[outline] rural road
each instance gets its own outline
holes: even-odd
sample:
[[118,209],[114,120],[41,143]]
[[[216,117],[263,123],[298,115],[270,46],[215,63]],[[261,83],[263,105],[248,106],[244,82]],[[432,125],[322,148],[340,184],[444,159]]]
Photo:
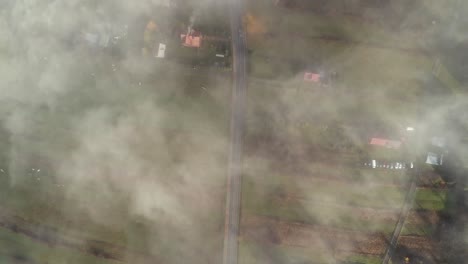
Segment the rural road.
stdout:
[[240,220],[242,161],[242,157],[243,137],[245,125],[246,95],[247,84],[246,77],[246,54],[245,37],[242,20],[243,16],[243,0],[230,0],[229,5],[232,40],[233,60],[233,86],[231,102],[231,115],[230,148],[228,170],[226,202],[225,225],[223,264],[238,264],[238,239]]
[[417,186],[416,180],[414,176],[412,176],[411,184],[406,195],[403,207],[402,207],[399,219],[392,235],[391,239],[384,256],[381,264],[387,264],[392,257],[396,248],[402,229],[412,207],[414,202]]

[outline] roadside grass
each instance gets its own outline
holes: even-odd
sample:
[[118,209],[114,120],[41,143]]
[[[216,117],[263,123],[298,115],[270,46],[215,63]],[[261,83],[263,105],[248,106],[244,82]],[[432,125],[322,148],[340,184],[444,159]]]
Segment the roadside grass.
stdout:
[[255,264],[284,263],[290,264],[311,263],[316,264],[329,263],[329,261],[322,250],[312,250],[308,248],[292,247],[288,246],[268,244],[266,243],[261,244],[253,241],[241,240],[239,244],[239,264]]
[[103,264],[120,263],[122,262],[99,258],[62,247],[52,247],[42,243],[33,240],[25,236],[2,229],[0,229],[0,260],[3,263],[18,263],[15,261],[21,261],[21,263],[42,263],[57,264],[68,263],[72,264],[74,263],[79,264],[83,263],[96,264]]
[[359,255],[355,255],[347,258],[343,263],[344,264],[380,264],[382,260],[381,259],[380,257],[372,256]]

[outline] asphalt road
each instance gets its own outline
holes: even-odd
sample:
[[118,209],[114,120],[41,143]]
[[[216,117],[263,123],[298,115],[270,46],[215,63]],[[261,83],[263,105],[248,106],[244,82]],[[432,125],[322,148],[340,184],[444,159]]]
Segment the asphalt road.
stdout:
[[232,36],[233,64],[233,86],[231,102],[231,131],[227,186],[225,222],[225,230],[223,260],[224,264],[238,264],[238,239],[240,220],[241,189],[242,165],[242,157],[243,137],[245,126],[246,94],[247,85],[246,76],[246,52],[245,37],[242,20],[243,14],[243,4],[241,0],[230,0],[230,20]]

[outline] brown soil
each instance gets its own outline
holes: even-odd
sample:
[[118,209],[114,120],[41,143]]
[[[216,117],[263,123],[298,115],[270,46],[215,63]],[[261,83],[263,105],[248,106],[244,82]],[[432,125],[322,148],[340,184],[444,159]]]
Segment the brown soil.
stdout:
[[[339,229],[322,226],[297,223],[286,222],[269,218],[256,216],[243,216],[242,221],[241,238],[249,240],[253,240],[262,243],[268,243],[298,247],[311,248],[344,253],[349,252],[372,255],[380,255],[384,253],[387,247],[389,238],[379,233],[366,233]],[[422,253],[431,254],[435,249],[435,245],[428,237],[408,236],[401,236],[398,244],[411,250],[417,250]]]

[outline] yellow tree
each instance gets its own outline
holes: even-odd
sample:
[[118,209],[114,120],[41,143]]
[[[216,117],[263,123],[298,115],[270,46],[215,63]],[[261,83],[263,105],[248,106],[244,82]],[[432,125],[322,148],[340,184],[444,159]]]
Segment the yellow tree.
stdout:
[[259,37],[263,36],[266,32],[266,27],[263,21],[259,18],[249,13],[247,13],[244,17],[244,22],[248,36],[251,37]]

